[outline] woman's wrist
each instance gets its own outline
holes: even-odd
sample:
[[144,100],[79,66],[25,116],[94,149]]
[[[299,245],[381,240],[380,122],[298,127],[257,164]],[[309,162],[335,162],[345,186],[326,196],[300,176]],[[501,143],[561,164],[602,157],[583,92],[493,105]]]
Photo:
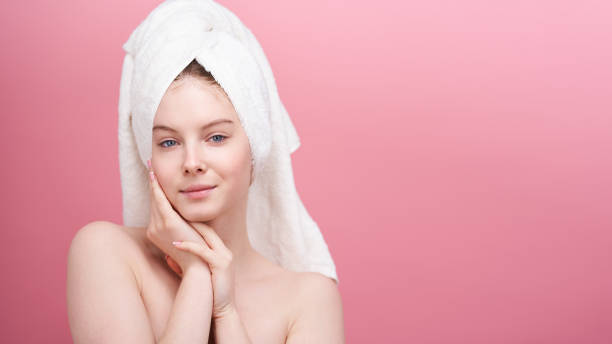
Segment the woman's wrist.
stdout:
[[183,270],[183,276],[188,275],[186,274],[194,275],[192,274],[206,276],[211,279],[211,273],[209,268],[205,262],[197,263],[194,262],[186,266]]
[[238,318],[239,320],[239,316],[237,311],[233,304],[228,304],[220,310],[213,313],[213,318],[215,321],[218,320],[227,320],[229,319],[230,321],[234,320]]

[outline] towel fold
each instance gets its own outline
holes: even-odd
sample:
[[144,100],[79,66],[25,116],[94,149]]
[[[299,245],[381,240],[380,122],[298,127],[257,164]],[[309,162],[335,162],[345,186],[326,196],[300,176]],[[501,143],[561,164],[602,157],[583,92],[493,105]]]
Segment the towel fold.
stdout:
[[156,7],[132,33],[123,48],[126,53],[123,63],[119,100],[119,159],[123,204],[123,225],[147,227],[149,219],[149,198],[146,162],[151,157],[153,120],[158,106],[165,92],[178,73],[194,59],[208,70],[225,91],[235,108],[250,144],[254,162],[254,179],[249,189],[247,208],[247,233],[253,248],[269,259],[290,270],[318,272],[339,282],[334,263],[322,234],[304,206],[295,187],[290,155],[300,147],[299,136],[277,92],[275,80],[266,56],[252,32],[228,9],[211,0],[167,0]]

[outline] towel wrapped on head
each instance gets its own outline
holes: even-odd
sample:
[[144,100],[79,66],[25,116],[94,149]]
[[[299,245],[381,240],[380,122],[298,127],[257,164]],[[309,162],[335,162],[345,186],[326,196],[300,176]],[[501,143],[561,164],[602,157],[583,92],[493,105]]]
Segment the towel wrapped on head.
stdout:
[[249,141],[254,163],[254,179],[249,189],[247,208],[247,233],[253,248],[269,259],[290,270],[319,272],[339,282],[334,263],[322,234],[302,203],[294,183],[290,154],[300,146],[299,138],[290,118],[279,97],[271,68],[256,38],[234,13],[212,0],[167,0],[156,7],[132,33],[123,48],[126,53],[123,63],[119,101],[119,159],[123,204],[123,221],[126,226],[146,227],[149,220],[149,199],[146,162],[152,156],[152,134],[153,120],[160,101],[175,77],[194,59],[213,75],[228,96],[236,111]]

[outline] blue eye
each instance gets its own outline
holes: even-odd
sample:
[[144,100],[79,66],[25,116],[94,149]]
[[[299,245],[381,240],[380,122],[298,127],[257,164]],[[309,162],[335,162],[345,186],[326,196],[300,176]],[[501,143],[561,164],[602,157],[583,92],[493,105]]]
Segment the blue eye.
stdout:
[[215,141],[216,140],[212,140],[216,143],[220,143],[224,141],[226,139],[224,138],[228,138],[226,136],[217,134],[217,135],[212,136],[211,138],[213,138],[218,137],[223,138],[223,139]]
[[164,145],[165,143],[170,142],[177,142],[174,140],[166,140],[164,141],[159,144],[161,147],[168,148],[169,146]]
[[[175,145],[176,145],[177,142],[175,140],[169,139],[161,142],[159,145],[160,146],[164,148],[169,148]],[[227,138],[226,136],[217,134],[218,135],[214,135],[210,138],[213,139],[214,144],[215,143],[222,143]],[[215,137],[219,138],[216,140],[214,140]],[[168,145],[167,143],[173,143]]]

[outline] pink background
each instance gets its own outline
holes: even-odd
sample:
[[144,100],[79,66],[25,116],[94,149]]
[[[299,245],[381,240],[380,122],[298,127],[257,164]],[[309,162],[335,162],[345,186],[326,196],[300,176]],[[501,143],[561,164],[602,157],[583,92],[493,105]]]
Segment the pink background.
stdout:
[[[296,183],[305,204],[324,234],[337,266],[343,300],[347,343],[612,343],[612,86],[612,7],[609,1],[346,1],[219,0],[242,19],[262,43],[276,76],[280,95],[296,125],[303,145],[293,156]],[[2,140],[2,277],[0,341],[8,343],[58,343],[71,342],[66,312],[65,287],[67,250],[74,233],[91,220],[122,221],[117,149],[117,106],[123,42],[159,1],[111,1],[13,1],[0,4]]]

